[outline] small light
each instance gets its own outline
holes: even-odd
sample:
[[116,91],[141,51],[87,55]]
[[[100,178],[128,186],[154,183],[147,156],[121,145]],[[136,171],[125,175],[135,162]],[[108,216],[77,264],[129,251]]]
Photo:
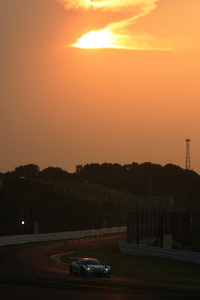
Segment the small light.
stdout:
[[21,221],[21,224],[24,225],[25,223],[25,221]]

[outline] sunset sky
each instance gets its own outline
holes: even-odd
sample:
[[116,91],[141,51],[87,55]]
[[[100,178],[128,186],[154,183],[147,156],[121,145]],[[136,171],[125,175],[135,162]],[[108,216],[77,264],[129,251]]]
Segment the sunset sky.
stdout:
[[74,172],[77,164],[98,163],[116,163],[123,164],[135,162],[139,163],[148,162],[164,165],[170,163],[185,167],[186,149],[186,139],[191,139],[190,146],[191,168],[200,174],[200,0],[71,0],[0,0],[0,137],[1,141],[0,154],[0,172],[13,171],[17,166],[33,163],[39,165],[41,170],[49,166],[61,168],[69,172]]

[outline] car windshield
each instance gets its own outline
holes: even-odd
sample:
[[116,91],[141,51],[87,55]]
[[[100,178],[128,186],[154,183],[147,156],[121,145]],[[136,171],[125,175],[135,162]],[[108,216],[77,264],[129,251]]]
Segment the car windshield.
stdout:
[[89,260],[83,260],[82,263],[84,265],[103,265],[97,260],[87,259]]

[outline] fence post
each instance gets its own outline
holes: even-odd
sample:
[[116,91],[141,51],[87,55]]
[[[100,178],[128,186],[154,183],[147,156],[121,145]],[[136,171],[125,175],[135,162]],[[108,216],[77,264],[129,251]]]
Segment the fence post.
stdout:
[[136,215],[136,237],[137,245],[139,245],[139,235],[140,237],[139,230],[139,213],[137,208]]

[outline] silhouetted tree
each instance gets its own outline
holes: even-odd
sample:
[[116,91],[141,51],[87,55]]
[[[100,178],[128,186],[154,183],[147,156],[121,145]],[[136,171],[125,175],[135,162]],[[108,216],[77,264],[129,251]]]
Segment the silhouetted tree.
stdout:
[[79,174],[83,169],[83,165],[77,165],[76,168],[76,174]]
[[65,181],[69,180],[70,176],[70,174],[66,171],[58,167],[49,167],[41,171],[39,175],[40,179],[46,180]]
[[33,164],[30,164],[21,166],[15,168],[15,175],[18,177],[24,177],[30,179],[37,179],[38,177],[39,172],[40,170],[38,165]]

